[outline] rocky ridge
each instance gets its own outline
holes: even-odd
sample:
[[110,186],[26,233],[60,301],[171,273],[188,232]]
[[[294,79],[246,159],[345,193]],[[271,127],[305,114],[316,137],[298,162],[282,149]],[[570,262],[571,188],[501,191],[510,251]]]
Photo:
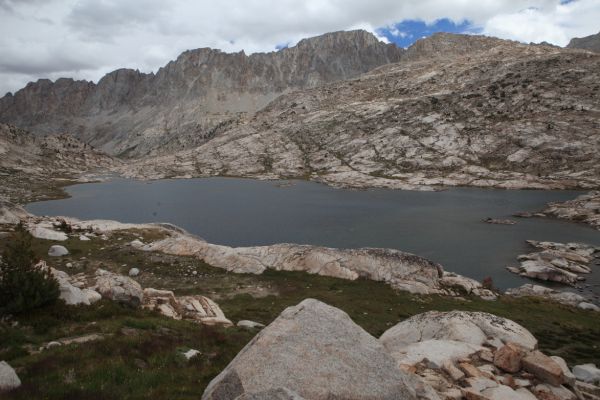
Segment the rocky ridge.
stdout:
[[596,33],[598,34],[590,35],[585,37],[579,38],[572,38],[566,47],[571,48],[582,49],[592,51],[600,54],[600,33]]
[[127,176],[149,179],[222,175],[262,178],[307,178],[337,186],[358,187],[385,187],[403,189],[429,189],[444,185],[460,185],[484,187],[556,189],[571,188],[594,188],[600,185],[598,156],[600,148],[598,119],[600,115],[600,56],[588,52],[540,45],[527,45],[498,39],[466,35],[437,34],[416,43],[406,53],[404,61],[383,66],[356,78],[282,95],[253,116],[218,134],[202,145],[170,155],[140,160],[120,170]]
[[[299,271],[351,280],[360,278],[385,282],[394,288],[416,294],[438,294],[459,297],[466,295],[475,295],[487,300],[493,300],[499,295],[478,281],[444,270],[442,266],[419,256],[392,249],[365,248],[359,249],[338,249],[315,246],[288,244],[235,248],[212,244],[192,235],[177,227],[169,224],[131,224],[103,220],[81,221],[74,218],[56,217],[34,217],[18,206],[3,202],[0,206],[0,224],[13,224],[24,222],[33,236],[40,239],[59,241],[76,238],[80,240],[107,239],[112,233],[134,229],[156,232],[161,238],[145,243],[137,239],[125,245],[139,251],[158,252],[166,255],[194,257],[212,266],[236,273],[261,274],[268,269],[283,271]],[[538,251],[519,257],[525,267],[507,267],[512,271],[526,277],[565,283],[581,290],[587,286],[580,283],[584,278],[579,275],[591,270],[589,265],[598,254],[595,248],[587,245],[529,241]],[[517,297],[539,297],[570,306],[597,311],[597,296],[585,296],[531,284],[526,284],[518,288],[510,289],[504,294]],[[53,248],[64,246],[52,245],[49,255],[69,254],[67,249],[62,253]],[[136,276],[140,271],[136,268],[131,268],[129,276]],[[169,295],[161,303],[169,303]],[[62,231],[67,226],[70,234]]]
[[[465,295],[474,295],[486,300],[494,300],[499,295],[478,281],[444,270],[442,266],[419,256],[392,249],[363,248],[359,249],[339,249],[305,245],[287,244],[236,248],[208,243],[171,224],[132,224],[103,220],[82,221],[66,217],[38,217],[30,215],[19,207],[6,205],[0,209],[0,223],[13,224],[23,221],[35,238],[57,241],[64,241],[71,237],[88,240],[92,237],[105,239],[114,232],[134,229],[155,231],[163,238],[145,243],[137,239],[125,245],[139,251],[158,252],[169,255],[195,257],[214,267],[221,268],[234,273],[251,274],[261,274],[268,269],[280,271],[301,271],[314,274],[352,280],[361,278],[384,282],[396,289],[422,295],[435,294],[459,297]],[[577,269],[581,274],[589,270],[588,265],[598,253],[593,246],[530,241],[530,245],[538,247],[541,251],[520,257],[525,264],[543,264],[544,271],[551,270],[554,281],[576,284],[582,278],[565,268]],[[573,293],[559,291],[532,285],[526,285],[508,290],[506,294],[518,297],[541,297],[560,303],[584,309],[596,310],[595,300]],[[525,276],[546,280],[548,273],[538,274],[535,268],[524,269],[511,267],[514,272]],[[189,308],[184,298],[182,304],[169,313],[176,314],[178,309]],[[166,294],[160,303],[165,304],[171,302]],[[66,226],[71,233],[67,235],[61,230]]]
[[298,89],[314,87],[326,83],[355,77],[376,67],[399,60],[403,50],[391,45],[380,42],[369,32],[359,31],[335,32],[303,40],[295,46],[275,52],[247,55],[243,52],[230,54],[207,48],[186,51],[155,73],[146,74],[129,69],[120,69],[107,74],[97,83],[60,78],[55,82],[40,80],[0,99],[0,121],[14,124],[38,134],[45,134],[65,131],[113,155],[136,156],[159,152],[163,153],[195,146],[238,124],[242,114],[255,112],[283,93]]
[[[268,269],[288,271],[302,271],[314,274],[352,280],[363,278],[385,282],[397,289],[417,294],[439,294],[455,296],[471,294],[492,300],[496,297],[495,293],[485,288],[475,280],[443,270],[442,266],[419,256],[391,249],[364,248],[360,249],[338,249],[296,244],[278,244],[266,246],[232,248],[227,246],[211,244],[169,224],[126,224],[113,221],[94,220],[82,221],[72,218],[60,218],[60,223],[57,219],[32,217],[27,221],[30,232],[35,235],[40,232],[39,228],[52,230],[54,225],[66,223],[76,235],[86,232],[93,232],[97,235],[107,234],[114,231],[129,229],[154,229],[166,234],[166,238],[146,244],[138,240],[132,242],[128,245],[141,251],[160,252],[173,255],[197,257],[212,266],[225,269],[230,272],[260,274]],[[48,238],[47,232],[43,231],[41,238]]]

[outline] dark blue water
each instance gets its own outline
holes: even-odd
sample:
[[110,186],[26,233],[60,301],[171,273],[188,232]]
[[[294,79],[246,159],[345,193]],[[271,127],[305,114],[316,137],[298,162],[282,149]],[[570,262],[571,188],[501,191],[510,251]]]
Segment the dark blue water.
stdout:
[[[504,270],[506,265],[516,264],[516,256],[530,251],[526,239],[587,243],[600,246],[600,232],[580,224],[543,218],[519,219],[517,225],[493,225],[481,222],[485,217],[506,218],[517,212],[541,210],[547,202],[571,199],[581,193],[570,191],[514,191],[468,188],[459,188],[438,192],[379,190],[342,190],[311,182],[293,181],[291,186],[283,187],[281,182],[226,178],[209,178],[184,180],[164,180],[148,182],[125,180],[70,186],[67,190],[72,198],[28,204],[27,210],[38,215],[66,215],[86,219],[112,219],[131,223],[154,222],[171,222],[213,243],[235,246],[262,245],[285,242],[309,244],[344,248],[365,247],[386,247],[411,252],[441,263],[446,269],[480,280],[490,275],[498,287],[505,288],[524,284],[525,280]],[[588,277],[588,283],[600,284],[600,266],[594,266],[596,272]]]

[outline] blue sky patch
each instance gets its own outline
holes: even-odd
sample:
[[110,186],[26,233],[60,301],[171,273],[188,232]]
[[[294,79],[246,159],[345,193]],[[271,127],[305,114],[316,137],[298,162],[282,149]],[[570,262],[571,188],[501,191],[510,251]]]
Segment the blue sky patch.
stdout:
[[405,20],[395,24],[382,28],[377,29],[378,34],[387,38],[390,42],[394,43],[400,47],[408,47],[418,39],[429,36],[437,32],[460,33],[481,33],[481,28],[475,27],[470,21],[465,21],[457,23],[445,18],[437,20],[432,23],[428,24],[420,20]]

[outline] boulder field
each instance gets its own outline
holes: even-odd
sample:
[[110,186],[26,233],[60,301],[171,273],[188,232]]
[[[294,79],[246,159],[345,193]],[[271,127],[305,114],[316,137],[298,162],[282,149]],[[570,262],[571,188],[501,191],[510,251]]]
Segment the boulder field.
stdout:
[[599,370],[592,364],[574,367],[575,376],[561,357],[550,357],[537,350],[537,340],[531,333],[513,321],[482,312],[429,312],[414,316],[389,329],[377,340],[352,321],[345,312],[314,299],[308,299],[283,311],[278,318],[260,332],[209,385],[202,396],[202,400],[263,399],[304,399],[308,400],[343,399],[353,400],[382,399],[463,399],[490,400],[513,399],[597,399],[600,388],[592,384]]

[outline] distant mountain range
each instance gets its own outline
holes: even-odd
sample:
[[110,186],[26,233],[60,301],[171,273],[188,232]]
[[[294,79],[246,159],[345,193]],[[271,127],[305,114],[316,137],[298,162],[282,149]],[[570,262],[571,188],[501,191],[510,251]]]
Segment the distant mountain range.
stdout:
[[393,45],[380,42],[370,33],[359,31],[336,32],[300,41],[296,46],[270,53],[257,53],[249,56],[242,52],[231,54],[207,48],[187,51],[155,73],[146,74],[130,69],[119,69],[104,76],[98,83],[60,79],[55,82],[43,79],[28,85],[14,94],[0,99],[0,121],[28,129],[37,134],[67,132],[114,155],[139,156],[158,151],[162,153],[201,144],[240,119],[241,114],[255,112],[283,93],[298,89],[314,87],[322,84],[355,77],[376,67],[401,60],[403,50]]
[[124,172],[130,176],[150,178],[226,175],[274,178],[304,177],[340,186],[369,187],[375,186],[414,189],[437,185],[518,188],[600,188],[600,54],[543,45],[531,45],[481,36],[446,34],[436,34],[415,44],[404,53],[400,62],[382,66],[358,77],[308,89],[298,90],[282,95],[251,117],[197,147],[161,157],[151,157],[126,165]]
[[[296,46],[276,52],[249,55],[206,49],[187,51],[153,75],[131,70],[116,70],[95,83],[65,79],[29,83],[24,89],[0,99],[0,121],[28,129],[36,135],[65,132],[127,162],[115,166],[125,176],[152,178],[224,175],[270,178],[307,178],[341,186],[364,187],[388,187],[414,189],[446,185],[516,188],[600,188],[600,53],[540,44],[527,44],[476,35],[437,34],[420,40],[405,50],[381,42],[365,31],[333,32],[299,42]],[[583,42],[573,41],[571,47]]]

